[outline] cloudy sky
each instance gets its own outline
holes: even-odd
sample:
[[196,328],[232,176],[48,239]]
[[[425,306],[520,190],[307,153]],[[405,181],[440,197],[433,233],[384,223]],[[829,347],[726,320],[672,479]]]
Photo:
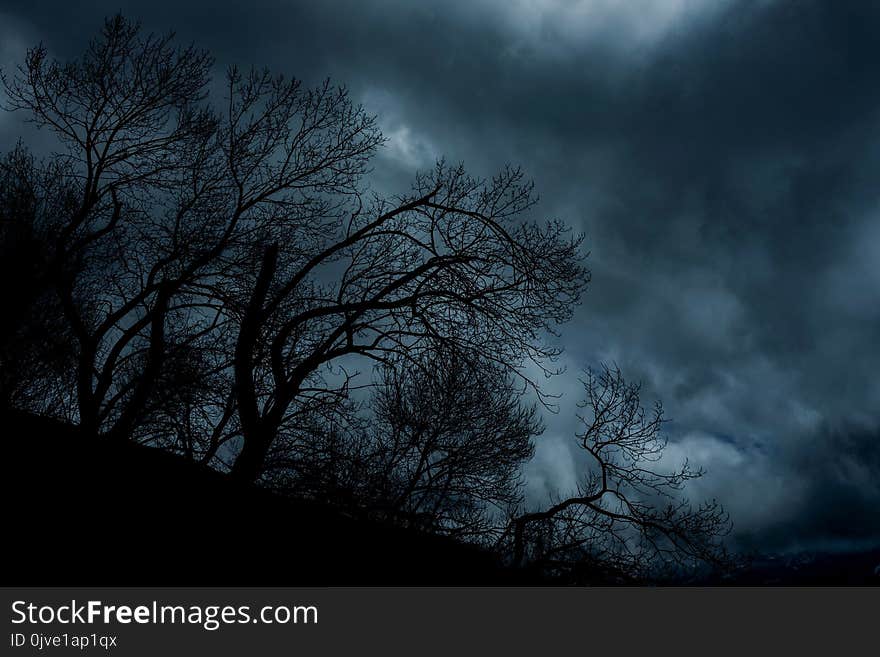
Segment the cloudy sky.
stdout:
[[[77,55],[104,15],[120,9],[152,30],[172,29],[214,52],[220,70],[230,64],[265,66],[313,82],[330,75],[378,116],[389,141],[376,163],[376,186],[406,191],[413,172],[442,155],[486,176],[507,162],[521,164],[534,179],[542,198],[537,214],[563,219],[587,235],[593,284],[563,336],[569,373],[551,383],[565,397],[528,471],[531,496],[573,485],[579,468],[571,446],[580,367],[615,360],[630,380],[642,380],[646,399],[661,398],[669,416],[670,460],[689,457],[709,472],[693,488],[693,497],[715,496],[731,510],[738,545],[770,550],[852,548],[880,542],[880,91],[880,6],[875,3],[705,0],[467,0],[463,2],[347,1],[304,2],[199,0],[101,3],[0,0],[0,65],[19,61],[26,47],[42,40],[57,56]],[[0,149],[8,149],[22,131],[18,117],[0,113]]]

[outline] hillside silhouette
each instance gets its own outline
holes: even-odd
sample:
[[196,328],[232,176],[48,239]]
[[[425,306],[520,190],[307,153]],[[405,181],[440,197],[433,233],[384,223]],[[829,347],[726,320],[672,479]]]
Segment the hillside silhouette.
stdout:
[[[571,582],[533,569],[508,567],[496,553],[452,539],[355,515],[330,505],[283,497],[265,489],[237,482],[227,475],[163,451],[128,442],[86,440],[75,426],[19,412],[0,414],[4,447],[3,499],[6,506],[5,585],[187,585],[274,586],[383,585],[557,585]],[[730,586],[880,586],[880,549],[842,554],[761,555],[720,576],[657,580],[656,584]],[[578,584],[611,585],[646,583],[623,579],[595,565],[578,573]]]
[[525,571],[504,568],[492,553],[450,539],[352,516],[327,505],[283,498],[263,489],[234,482],[230,477],[164,452],[128,442],[114,444],[83,439],[76,427],[21,413],[9,413],[0,419],[4,441],[6,526],[5,555],[6,585],[295,585],[529,584],[543,581]]

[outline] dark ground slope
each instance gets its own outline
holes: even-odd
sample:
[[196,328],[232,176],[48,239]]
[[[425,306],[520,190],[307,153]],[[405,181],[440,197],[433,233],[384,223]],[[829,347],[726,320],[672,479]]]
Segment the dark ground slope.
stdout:
[[490,553],[446,539],[349,517],[329,507],[283,499],[264,490],[236,486],[221,474],[160,451],[132,444],[111,445],[84,440],[73,427],[24,414],[0,418],[3,460],[3,580],[5,585],[282,585],[535,584],[525,573],[504,570]]
[[[68,585],[281,586],[374,585],[513,585],[562,584],[523,570],[505,569],[491,553],[447,539],[348,516],[333,507],[281,498],[266,490],[235,485],[223,474],[197,466],[171,454],[130,443],[115,445],[84,440],[72,426],[23,414],[0,415],[3,496],[2,539],[2,584],[8,586]],[[666,584],[716,586],[880,585],[880,549],[854,554],[822,554],[760,557],[725,575]],[[595,575],[588,578],[596,584],[612,583]]]

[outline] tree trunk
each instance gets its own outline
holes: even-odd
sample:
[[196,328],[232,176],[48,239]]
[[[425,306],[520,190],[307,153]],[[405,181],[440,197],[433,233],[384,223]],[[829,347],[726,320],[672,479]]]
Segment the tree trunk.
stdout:
[[257,480],[263,471],[265,460],[274,437],[274,431],[261,421],[247,433],[241,451],[236,459],[230,472],[233,479],[242,483],[251,483]]
[[273,244],[266,250],[252,295],[242,321],[235,348],[234,361],[235,392],[243,439],[242,448],[232,467],[231,474],[237,481],[254,482],[260,475],[270,446],[276,431],[260,414],[254,378],[254,351],[263,319],[264,305],[277,264],[278,244]]
[[83,435],[89,438],[97,438],[99,434],[99,412],[93,389],[93,366],[95,355],[91,345],[81,342],[77,374],[77,397],[79,417],[79,427]]
[[154,306],[151,310],[150,339],[146,365],[129,400],[115,424],[106,436],[115,441],[125,441],[130,440],[140,418],[149,401],[151,394],[162,371],[167,349],[165,337],[165,321],[171,296],[171,286],[162,285],[158,290]]

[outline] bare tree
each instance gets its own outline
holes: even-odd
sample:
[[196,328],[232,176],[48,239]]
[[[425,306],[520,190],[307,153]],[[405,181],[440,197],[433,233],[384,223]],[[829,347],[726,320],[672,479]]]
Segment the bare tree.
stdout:
[[639,386],[626,383],[618,369],[604,366],[598,373],[588,369],[584,385],[587,399],[580,404],[586,413],[580,417],[583,429],[578,438],[579,446],[589,455],[591,463],[575,495],[560,499],[545,509],[522,514],[512,520],[509,529],[513,560],[518,566],[528,562],[538,567],[571,574],[584,567],[594,574],[599,570],[630,576],[644,576],[672,566],[692,565],[696,563],[718,565],[727,560],[722,540],[729,528],[727,517],[715,500],[693,507],[679,494],[687,481],[702,476],[702,470],[693,470],[686,461],[680,468],[666,472],[658,465],[667,442],[660,433],[664,416],[659,402],[650,414],[641,406]]
[[[77,421],[87,434],[158,441],[200,459],[216,457],[220,444],[238,445],[229,465],[234,476],[247,482],[259,478],[275,441],[315,408],[327,408],[349,390],[348,376],[326,375],[327,367],[343,368],[352,356],[383,362],[400,356],[411,357],[439,341],[471,360],[483,359],[525,379],[521,365],[530,360],[549,371],[558,350],[546,346],[544,335],[569,317],[587,278],[579,251],[580,240],[555,221],[542,226],[524,221],[535,200],[520,170],[506,169],[490,181],[471,177],[462,168],[443,165],[417,177],[411,193],[385,200],[368,192],[361,181],[382,138],[373,117],[351,101],[346,90],[326,83],[313,90],[265,71],[228,71],[223,109],[213,109],[206,93],[211,58],[192,47],[175,47],[172,36],[143,35],[139,27],[118,16],[110,19],[79,61],[52,62],[43,46],[31,50],[17,75],[3,78],[11,106],[57,135],[62,152],[55,160],[63,186],[77,201],[52,219],[48,274],[75,343]],[[197,391],[200,380],[226,388],[219,396]]]
[[[50,218],[50,251],[46,269],[77,345],[76,394],[80,426],[89,433],[97,435],[103,419],[115,414],[122,435],[131,429],[139,406],[148,394],[164,354],[163,329],[173,291],[165,272],[181,251],[155,197],[169,191],[212,124],[195,106],[203,97],[210,58],[192,48],[178,49],[171,46],[171,37],[142,37],[137,27],[118,17],[110,19],[79,61],[64,64],[50,60],[43,46],[30,50],[17,75],[3,78],[11,108],[25,111],[36,126],[52,130],[64,151],[52,160],[62,185],[77,199],[69,210]],[[122,364],[137,358],[144,364],[137,379],[118,380]]]
[[535,407],[525,407],[513,378],[498,365],[464,359],[441,348],[421,355],[416,363],[402,356],[379,367],[377,386],[359,422],[350,422],[346,432],[332,431],[321,440],[312,435],[290,447],[280,464],[283,472],[299,475],[291,484],[304,484],[319,493],[342,493],[349,503],[390,520],[473,541],[495,543],[510,511],[522,503],[522,466],[533,454],[533,439],[543,431]]
[[373,403],[375,448],[386,488],[383,497],[395,512],[422,517],[437,531],[467,538],[484,540],[498,529],[505,514],[522,503],[522,466],[534,453],[533,439],[543,431],[535,406],[525,407],[513,378],[496,364],[465,360],[454,352],[440,351],[430,355],[416,366],[403,362],[401,367],[382,367],[381,383]]
[[138,26],[118,16],[109,20],[81,59],[70,63],[51,62],[43,46],[31,50],[17,75],[3,78],[12,109],[25,111],[36,125],[52,130],[64,151],[52,161],[67,188],[78,200],[70,210],[53,217],[47,270],[76,344],[76,396],[78,421],[85,433],[130,438],[144,422],[173,364],[210,362],[204,376],[215,376],[231,364],[231,351],[223,349],[237,330],[236,302],[246,288],[255,245],[268,236],[284,235],[306,250],[310,230],[317,230],[330,206],[320,193],[350,191],[366,164],[365,158],[381,140],[370,117],[348,100],[346,92],[326,84],[315,90],[305,90],[300,82],[257,72],[244,76],[235,70],[229,71],[225,112],[214,111],[205,101],[211,58],[193,47],[174,47],[173,35],[144,35]]

